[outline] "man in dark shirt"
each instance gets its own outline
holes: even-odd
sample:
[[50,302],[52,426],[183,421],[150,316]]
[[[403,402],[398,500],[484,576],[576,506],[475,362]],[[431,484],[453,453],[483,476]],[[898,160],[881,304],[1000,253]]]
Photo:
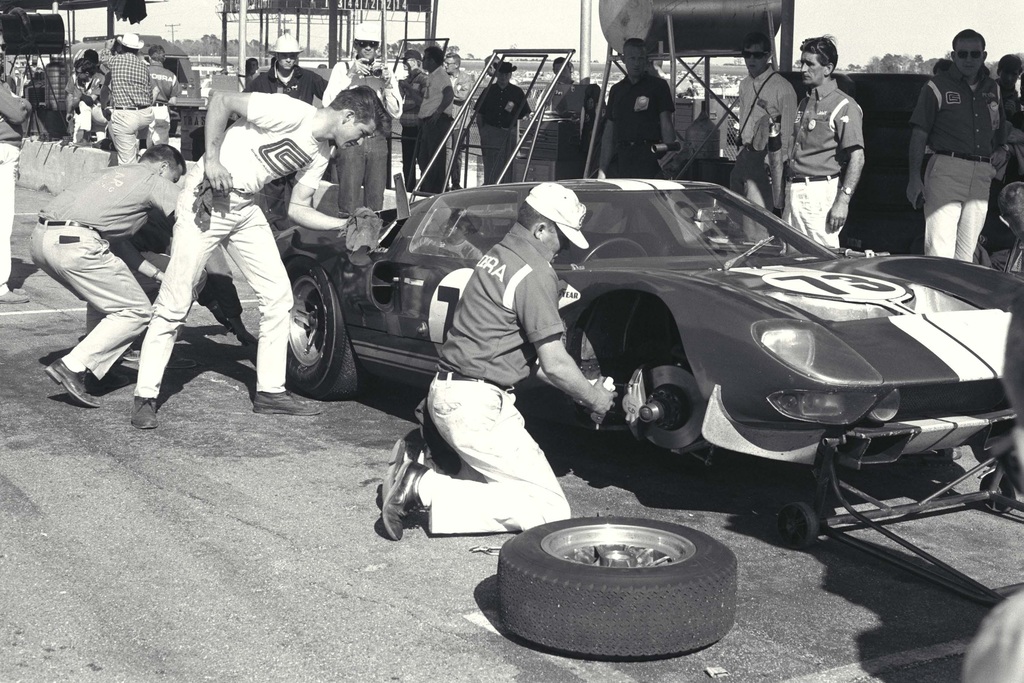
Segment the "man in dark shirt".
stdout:
[[518,120],[529,115],[532,111],[522,90],[511,83],[511,74],[518,68],[507,62],[501,62],[497,68],[494,80],[484,91],[478,100],[477,119],[480,135],[484,168],[484,184],[497,184],[499,175],[510,157],[516,140],[517,128],[513,128]]
[[480,259],[456,308],[451,330],[441,350],[437,374],[431,385],[427,402],[429,413],[441,436],[457,453],[462,465],[456,478],[429,470],[398,448],[382,489],[382,521],[390,539],[402,539],[404,515],[419,504],[429,508],[431,533],[498,533],[522,530],[571,516],[568,502],[540,447],[527,432],[514,400],[513,386],[533,372],[583,405],[600,421],[616,398],[602,380],[588,381],[562,343],[564,326],[558,311],[558,277],[549,262],[571,243],[587,249],[581,226],[586,209],[571,190],[554,183],[542,183],[533,188],[519,209],[517,220],[505,238]]
[[[995,168],[1004,162],[1007,151],[1002,129],[1005,120],[996,82],[989,77],[985,65],[985,39],[977,32],[967,28],[953,39],[952,67],[940,72],[922,89],[910,121],[913,126],[909,148],[909,177],[906,196],[915,208],[923,204],[925,217],[925,254],[973,262],[978,239],[986,219],[991,182],[995,175]],[[922,177],[920,170],[924,164],[926,147],[933,150]]]
[[[659,77],[648,73],[646,49],[643,39],[631,38],[624,42],[622,54],[628,76],[611,87],[608,98],[607,123],[602,141],[598,177],[643,178],[662,178],[663,174],[652,146],[660,142],[670,144],[676,140],[673,122],[674,102],[668,83]],[[618,164],[612,172],[611,167],[614,157]]]
[[98,321],[79,344],[65,356],[48,366],[44,371],[52,380],[62,385],[76,404],[86,407],[99,407],[86,391],[85,374],[87,370],[101,380],[148,324],[153,313],[150,301],[131,271],[137,271],[151,278],[162,280],[162,273],[131,245],[129,238],[144,225],[152,211],[163,220],[171,220],[180,190],[175,184],[186,169],[181,153],[167,145],[158,145],[147,150],[138,164],[108,168],[62,192],[42,210],[32,236],[31,255],[34,263],[87,303],[90,317]]

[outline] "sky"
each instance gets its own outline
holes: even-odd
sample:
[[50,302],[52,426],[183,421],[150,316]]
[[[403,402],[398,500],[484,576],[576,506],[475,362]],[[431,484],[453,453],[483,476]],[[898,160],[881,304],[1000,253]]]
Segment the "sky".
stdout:
[[[871,57],[891,53],[939,57],[950,51],[952,36],[964,28],[974,28],[986,37],[990,62],[1009,52],[1024,52],[1024,37],[1019,19],[1024,9],[1024,0],[799,0],[795,0],[794,38],[797,45],[803,38],[825,34],[836,36],[840,65],[867,63]],[[580,48],[580,0],[438,0],[438,37],[447,37],[465,53],[483,56],[495,48]],[[176,38],[197,38],[205,34],[220,35],[221,25],[214,0],[168,0],[147,5],[148,17],[138,25],[116,22],[116,33],[130,31],[171,37],[171,23]],[[105,10],[87,10],[76,13],[76,38],[105,34]],[[607,48],[598,22],[600,0],[592,0],[592,58],[601,61]],[[327,26],[313,24],[311,46],[322,50],[327,43]],[[389,39],[402,37],[401,20],[389,23]],[[424,23],[413,23],[409,27],[410,38],[425,35]],[[238,38],[238,23],[228,23],[228,37]],[[250,21],[248,29],[250,40],[258,34],[258,23]],[[306,44],[304,20],[300,43]],[[271,29],[271,43],[276,36],[276,26]],[[294,16],[289,27],[294,32]],[[1007,10],[1016,4],[1016,12]]]

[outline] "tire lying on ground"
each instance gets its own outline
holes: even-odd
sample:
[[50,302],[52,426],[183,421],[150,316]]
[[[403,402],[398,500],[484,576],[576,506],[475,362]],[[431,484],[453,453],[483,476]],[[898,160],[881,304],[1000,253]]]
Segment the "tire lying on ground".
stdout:
[[729,548],[699,531],[668,522],[633,518],[600,517],[564,520],[535,527],[508,541],[500,550],[497,575],[500,619],[507,630],[524,639],[557,652],[599,659],[643,659],[664,657],[692,651],[716,642],[726,635],[736,620],[737,560]]

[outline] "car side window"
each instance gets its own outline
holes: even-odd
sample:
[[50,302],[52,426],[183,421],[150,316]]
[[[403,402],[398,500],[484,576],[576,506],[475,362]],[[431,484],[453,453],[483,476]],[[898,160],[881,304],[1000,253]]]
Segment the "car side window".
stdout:
[[485,191],[442,196],[431,207],[417,226],[409,247],[409,253],[467,259],[478,259],[505,236],[516,220],[519,197],[515,191]]

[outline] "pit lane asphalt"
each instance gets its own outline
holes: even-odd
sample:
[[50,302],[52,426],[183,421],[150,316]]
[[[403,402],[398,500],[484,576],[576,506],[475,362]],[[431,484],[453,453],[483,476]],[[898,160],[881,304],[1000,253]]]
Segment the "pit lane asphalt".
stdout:
[[[32,303],[0,310],[0,680],[169,681],[217,680],[354,681],[706,681],[706,667],[722,667],[733,681],[958,681],[962,653],[987,609],[832,541],[822,541],[805,553],[782,548],[776,539],[775,514],[784,503],[812,498],[811,470],[732,454],[721,454],[711,467],[607,433],[575,431],[532,422],[577,516],[620,515],[670,520],[700,529],[734,549],[740,563],[737,624],[721,642],[691,655],[653,662],[607,663],[554,656],[502,634],[496,615],[496,557],[470,552],[474,545],[498,546],[510,536],[429,538],[421,529],[410,529],[400,544],[384,539],[379,521],[378,490],[393,441],[409,429],[420,393],[378,380],[360,401],[327,404],[319,417],[257,416],[251,412],[254,353],[224,334],[205,309],[195,308],[176,349],[199,363],[196,369],[166,373],[157,431],[140,432],[129,426],[132,386],[103,395],[96,411],[74,407],[42,372],[83,334],[83,304],[30,263],[28,244],[36,213],[50,195],[19,189],[13,243],[14,283],[30,292]],[[1024,561],[1020,523],[973,511],[916,521],[903,527],[913,541],[995,587],[1018,582]],[[897,464],[855,480],[882,486],[887,495],[921,491],[970,462],[967,456],[951,465]],[[240,282],[250,330],[258,328],[252,292]]]

